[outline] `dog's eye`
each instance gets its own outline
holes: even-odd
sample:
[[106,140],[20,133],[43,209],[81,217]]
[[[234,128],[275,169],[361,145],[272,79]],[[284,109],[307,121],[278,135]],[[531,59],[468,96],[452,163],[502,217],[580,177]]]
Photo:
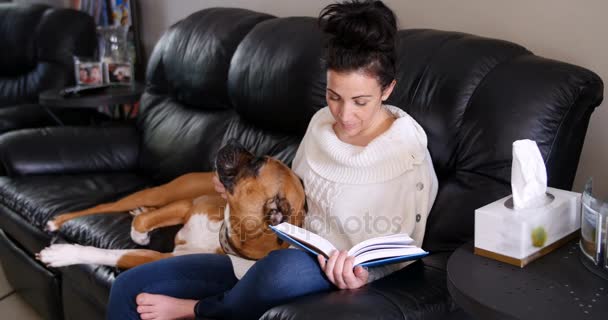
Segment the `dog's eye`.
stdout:
[[272,216],[273,215],[279,214],[279,210],[277,209],[272,209],[267,213]]

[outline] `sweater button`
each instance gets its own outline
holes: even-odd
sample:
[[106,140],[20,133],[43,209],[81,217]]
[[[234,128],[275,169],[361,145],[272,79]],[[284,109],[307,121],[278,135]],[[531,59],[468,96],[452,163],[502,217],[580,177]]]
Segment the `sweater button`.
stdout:
[[418,214],[416,216],[416,222],[420,222],[421,218],[421,216],[422,215]]
[[418,191],[422,191],[424,188],[424,184],[422,182],[418,182],[416,185],[416,187]]

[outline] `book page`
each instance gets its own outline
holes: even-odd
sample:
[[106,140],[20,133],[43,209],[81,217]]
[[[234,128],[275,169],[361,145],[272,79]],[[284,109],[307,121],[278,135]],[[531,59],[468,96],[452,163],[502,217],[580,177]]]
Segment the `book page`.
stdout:
[[355,256],[362,254],[362,253],[374,250],[386,249],[405,248],[415,248],[417,247],[412,245],[392,244],[378,244],[374,245],[366,246],[356,251],[351,254],[349,253],[350,255]]
[[353,265],[355,266],[362,263],[373,260],[383,258],[395,257],[402,256],[415,256],[422,255],[426,253],[423,249],[416,247],[411,247],[409,248],[397,248],[383,249],[365,252],[355,257]]
[[364,248],[368,246],[385,244],[388,245],[409,245],[413,244],[414,240],[406,234],[402,233],[400,234],[395,234],[391,235],[372,238],[361,242],[352,247],[348,252],[348,255],[355,256],[356,252],[360,252]]
[[[275,226],[271,226],[272,229],[275,229],[291,237],[299,242],[303,245],[307,246],[314,251],[329,257],[332,251],[337,250],[334,245],[324,238],[314,233],[298,227],[294,225],[285,222]],[[289,240],[286,241],[290,242]]]

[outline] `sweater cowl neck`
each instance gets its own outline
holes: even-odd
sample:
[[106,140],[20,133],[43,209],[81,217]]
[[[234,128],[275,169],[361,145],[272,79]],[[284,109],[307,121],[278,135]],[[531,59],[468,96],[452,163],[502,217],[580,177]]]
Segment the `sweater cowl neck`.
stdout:
[[414,119],[401,109],[390,105],[384,105],[396,118],[389,129],[374,139],[365,147],[352,145],[344,142],[338,138],[333,129],[334,119],[328,107],[323,108],[315,114],[310,123],[304,141],[305,154],[306,160],[311,169],[322,177],[333,182],[349,184],[360,184],[379,183],[393,179],[412,169],[423,162],[426,156],[427,138],[423,129]]

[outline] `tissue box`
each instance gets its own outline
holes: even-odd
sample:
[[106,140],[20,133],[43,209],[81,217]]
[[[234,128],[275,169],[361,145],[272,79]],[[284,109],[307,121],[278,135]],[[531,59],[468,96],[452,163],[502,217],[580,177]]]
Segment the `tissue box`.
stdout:
[[553,188],[547,188],[547,196],[553,199],[548,203],[540,208],[514,210],[511,196],[503,198],[478,209],[475,212],[474,250],[475,254],[490,258],[521,267],[537,258],[550,252],[573,239],[579,236],[581,207],[581,194]]

